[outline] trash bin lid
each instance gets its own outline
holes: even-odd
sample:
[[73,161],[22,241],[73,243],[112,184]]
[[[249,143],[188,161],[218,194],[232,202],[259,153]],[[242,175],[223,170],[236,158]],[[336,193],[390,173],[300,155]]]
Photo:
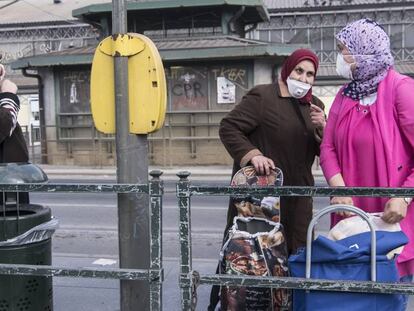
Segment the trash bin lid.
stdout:
[[2,163],[0,166],[0,183],[6,184],[29,183],[45,183],[48,181],[48,177],[40,167],[34,164],[28,163]]

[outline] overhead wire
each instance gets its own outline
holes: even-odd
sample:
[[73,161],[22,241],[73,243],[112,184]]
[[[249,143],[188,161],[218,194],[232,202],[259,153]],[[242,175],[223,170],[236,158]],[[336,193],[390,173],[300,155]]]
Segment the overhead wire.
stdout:
[[[10,2],[8,3],[2,6],[0,6],[0,9],[6,8],[7,7],[19,1],[20,0],[16,0],[12,1],[8,0]],[[0,1],[4,1],[5,0],[0,0]]]

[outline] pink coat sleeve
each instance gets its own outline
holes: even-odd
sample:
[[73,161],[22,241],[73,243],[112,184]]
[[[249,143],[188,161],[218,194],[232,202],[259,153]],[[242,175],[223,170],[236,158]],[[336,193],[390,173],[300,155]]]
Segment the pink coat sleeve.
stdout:
[[[414,80],[410,78],[406,78],[397,86],[396,93],[396,108],[399,125],[402,134],[406,139],[406,141],[409,146],[406,146],[411,153],[410,158],[413,159],[414,157],[414,102],[413,98],[414,92]],[[409,174],[404,182],[403,181],[402,187],[414,187],[414,166],[412,166]]]
[[335,146],[335,138],[336,126],[339,110],[339,106],[342,100],[341,89],[335,98],[335,99],[330,110],[326,126],[324,132],[324,136],[321,144],[320,163],[325,177],[328,182],[335,174],[342,172],[338,160],[337,150]]

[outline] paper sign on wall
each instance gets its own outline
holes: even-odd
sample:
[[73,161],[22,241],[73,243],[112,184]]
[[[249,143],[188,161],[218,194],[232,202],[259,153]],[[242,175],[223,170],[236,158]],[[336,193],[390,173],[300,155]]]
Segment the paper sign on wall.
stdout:
[[235,103],[236,93],[236,88],[234,83],[224,77],[217,77],[217,103],[220,104],[233,104]]

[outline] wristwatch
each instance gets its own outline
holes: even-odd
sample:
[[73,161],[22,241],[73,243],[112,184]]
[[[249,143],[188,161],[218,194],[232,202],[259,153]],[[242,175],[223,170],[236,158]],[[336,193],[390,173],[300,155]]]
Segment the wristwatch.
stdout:
[[412,203],[413,198],[411,197],[404,197],[403,200],[406,201],[404,202],[408,204],[406,205],[410,205],[411,201]]

